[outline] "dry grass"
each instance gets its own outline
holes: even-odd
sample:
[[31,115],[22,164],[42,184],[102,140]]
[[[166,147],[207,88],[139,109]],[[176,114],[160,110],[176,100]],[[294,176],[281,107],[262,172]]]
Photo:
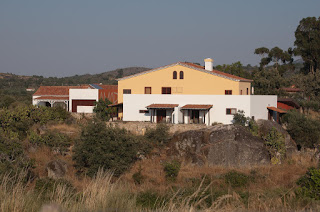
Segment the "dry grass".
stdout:
[[[29,153],[30,157],[36,160],[36,167],[35,172],[41,177],[46,177],[45,165],[51,160],[60,158],[69,164],[66,178],[77,188],[75,193],[62,186],[57,186],[56,190],[50,194],[49,200],[43,200],[41,196],[32,189],[32,185],[20,183],[10,185],[11,180],[7,177],[0,183],[0,211],[39,211],[42,205],[48,203],[53,203],[68,211],[108,211],[112,210],[133,211],[149,211],[151,208],[143,208],[136,203],[137,197],[140,193],[151,190],[161,195],[169,195],[170,199],[162,200],[156,211],[198,211],[200,207],[204,211],[301,211],[305,210],[312,211],[320,210],[319,203],[306,202],[295,196],[296,180],[304,174],[308,167],[317,165],[311,156],[303,153],[295,155],[280,165],[269,165],[252,167],[232,168],[205,165],[197,166],[183,162],[176,183],[166,182],[162,163],[167,159],[166,155],[157,152],[147,159],[136,162],[131,169],[119,179],[115,181],[110,172],[99,172],[95,179],[85,178],[77,179],[71,156],[64,156],[53,154],[48,147],[41,147],[34,153]],[[235,170],[250,175],[255,172],[256,180],[244,188],[233,189],[227,187],[222,176],[230,170]],[[190,179],[203,179],[204,175],[211,179],[211,185],[201,183],[189,196],[181,196],[181,190],[189,186]],[[205,201],[206,196],[215,195],[215,189],[221,189],[221,185],[227,192],[222,194],[209,205]],[[140,185],[135,185],[131,175],[136,172],[141,168],[145,181]],[[240,192],[249,194],[246,201],[240,196]],[[171,188],[181,188],[177,191]],[[195,202],[194,197],[200,197]],[[202,194],[207,191],[206,195]]]

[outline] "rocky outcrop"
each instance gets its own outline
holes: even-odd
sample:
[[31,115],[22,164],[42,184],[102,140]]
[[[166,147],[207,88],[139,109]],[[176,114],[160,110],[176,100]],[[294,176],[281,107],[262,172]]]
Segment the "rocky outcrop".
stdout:
[[201,165],[206,163],[210,165],[237,166],[244,166],[270,163],[270,156],[268,151],[265,147],[262,139],[258,137],[253,136],[245,127],[233,125],[215,125],[217,126],[210,127],[206,129],[183,132],[175,135],[170,143],[170,147],[167,152],[169,156],[177,156],[195,164]]
[[275,122],[267,120],[257,120],[257,123],[259,127],[259,131],[261,135],[262,136],[263,136],[267,135],[272,128],[275,128],[278,132],[282,134],[285,140],[286,154],[288,156],[289,156],[294,153],[297,152],[297,146],[296,144],[289,134],[282,126]]
[[58,179],[64,177],[67,172],[67,163],[63,161],[58,159],[59,160],[54,160],[49,162],[46,167],[46,168],[48,175],[49,178]]

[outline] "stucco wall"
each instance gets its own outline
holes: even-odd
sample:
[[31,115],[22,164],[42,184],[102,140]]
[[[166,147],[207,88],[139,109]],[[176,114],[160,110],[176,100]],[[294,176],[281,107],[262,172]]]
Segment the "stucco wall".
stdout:
[[93,110],[94,106],[77,106],[77,113],[93,113]]
[[[161,94],[162,90],[160,89],[163,87],[171,87],[172,94],[186,94],[190,95],[194,94],[209,95],[224,95],[226,90],[232,90],[233,95],[240,95],[239,91],[240,85],[244,82],[239,82],[214,75],[179,65],[173,66],[137,76],[119,81],[118,84],[118,101],[120,104],[123,100],[123,89],[131,89],[131,94],[144,94],[145,87],[151,87],[152,94]],[[184,72],[184,79],[179,79],[179,74],[180,70]],[[173,72],[177,70],[177,79],[173,79]],[[250,87],[250,83],[246,82],[242,87]]]
[[267,96],[239,95],[156,95],[130,94],[122,95],[124,100],[123,105],[123,121],[150,121],[150,113],[139,113],[139,110],[146,110],[146,106],[153,104],[179,104],[178,108],[174,112],[175,116],[178,115],[180,120],[181,115],[179,111],[181,107],[187,104],[208,104],[213,105],[209,112],[209,123],[210,125],[215,122],[226,124],[231,124],[233,119],[233,115],[226,115],[226,108],[235,108],[238,110],[243,110],[246,116],[250,117],[255,116],[255,119],[267,119],[267,106],[272,106],[276,107],[277,103],[277,96]]
[[71,113],[72,109],[72,100],[94,100],[98,101],[99,100],[98,89],[69,89],[69,110]]

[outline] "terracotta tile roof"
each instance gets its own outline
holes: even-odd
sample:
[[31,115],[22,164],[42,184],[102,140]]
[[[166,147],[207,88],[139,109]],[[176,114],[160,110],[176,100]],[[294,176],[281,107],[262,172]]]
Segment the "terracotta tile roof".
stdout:
[[213,105],[200,105],[192,104],[188,104],[184,106],[180,109],[194,109],[203,110],[207,110],[211,108],[212,108]]
[[35,99],[39,100],[43,99],[46,100],[50,100],[48,99],[52,100],[50,99],[55,100],[69,100],[69,97],[61,96],[42,96]]
[[[230,74],[220,71],[216,70],[213,70],[212,73],[215,73],[219,75],[223,75],[227,77],[236,79],[244,81],[252,81],[254,80],[247,79],[240,77]],[[194,67],[200,69],[204,69],[205,71],[205,67],[191,63],[185,62],[180,62],[178,63],[186,64],[186,65]]]
[[166,108],[173,108],[179,106],[178,104],[152,104],[148,106],[145,107],[148,108],[153,108],[151,109],[156,108],[154,109],[158,108],[161,109],[161,108],[165,109]]
[[237,76],[223,72],[217,70],[213,70],[212,72],[217,74],[219,75],[223,75],[230,78],[237,79],[241,81],[243,81],[252,82],[253,80],[248,79]]
[[198,70],[215,75],[223,77],[226,77],[230,79],[248,82],[252,82],[254,80],[247,79],[230,74],[216,70],[210,71],[204,70],[206,69],[202,66],[191,63],[185,62],[177,62],[179,63],[175,63],[157,68],[146,71],[131,75],[121,78],[117,79],[118,81],[121,80],[126,79],[137,76],[141,75],[155,71],[161,70],[161,69],[177,65],[181,65],[184,66]]
[[59,95],[63,95],[68,96],[69,94],[69,89],[87,89],[91,87],[88,85],[82,85],[80,86],[40,86],[37,90],[33,95],[35,96],[50,95],[55,95],[53,96]]
[[275,111],[281,113],[287,113],[287,111],[274,107],[267,107],[267,109]]
[[195,68],[204,69],[205,69],[203,66],[191,63],[187,62],[180,62],[178,63],[184,64],[195,67]]

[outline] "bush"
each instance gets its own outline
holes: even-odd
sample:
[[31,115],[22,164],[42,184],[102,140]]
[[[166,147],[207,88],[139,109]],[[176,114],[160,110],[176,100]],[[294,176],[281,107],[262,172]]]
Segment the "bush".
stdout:
[[282,134],[279,132],[273,127],[269,132],[265,138],[264,136],[265,143],[268,148],[269,146],[269,152],[270,152],[272,157],[271,160],[273,164],[278,164],[280,163],[282,158],[285,156],[286,150],[285,144],[285,140]]
[[15,175],[13,174],[18,173],[24,169],[27,173],[27,177],[32,177],[33,174],[31,170],[33,168],[34,162],[33,160],[28,159],[23,150],[23,146],[22,146],[21,142],[16,139],[11,139],[4,137],[0,132],[0,175],[5,173],[9,173],[10,171],[10,175]]
[[284,115],[281,122],[287,125],[287,130],[290,135],[295,142],[296,142],[298,146],[302,147],[313,148],[320,144],[320,121],[312,119],[296,111],[291,111]]
[[302,196],[318,200],[320,200],[320,169],[317,169],[313,167],[309,168],[306,174],[297,181],[297,185],[299,185],[299,187],[296,192],[297,192],[297,194]]
[[140,185],[143,181],[144,179],[144,177],[141,172],[142,171],[141,167],[140,167],[137,172],[135,172],[132,176],[133,179],[135,183]]
[[44,195],[49,194],[47,193],[52,193],[56,189],[58,185],[62,185],[69,189],[73,190],[74,188],[70,182],[64,179],[57,179],[45,178],[41,178],[36,181],[35,188],[36,191],[43,194]]
[[49,131],[42,135],[38,135],[38,134],[32,131],[31,130],[29,137],[30,142],[37,145],[45,145],[55,150],[62,152],[66,151],[69,146],[70,148],[71,143],[71,139],[67,136],[61,133],[57,132]]
[[137,154],[143,152],[147,152],[149,149],[149,144],[142,139],[142,137],[133,135],[124,129],[120,129],[115,127],[106,127],[105,123],[98,121],[94,121],[83,128],[81,134],[80,139],[75,143],[73,159],[75,162],[76,166],[80,171],[84,172],[90,176],[93,176],[97,172],[99,168],[114,170],[114,175],[118,176],[128,169],[131,165],[134,162],[138,159]]
[[249,129],[252,134],[252,135],[257,136],[259,136],[259,128],[257,124],[254,120],[250,119],[248,123]]
[[243,187],[249,184],[250,180],[252,180],[251,177],[239,172],[234,171],[230,171],[224,175],[225,182],[232,187],[236,188],[237,187]]
[[238,125],[245,126],[247,124],[248,120],[247,116],[246,118],[243,110],[238,110],[238,112],[237,113],[233,115],[233,124]]
[[163,123],[160,123],[159,125],[158,123],[155,129],[152,129],[148,128],[145,134],[146,139],[152,142],[160,144],[164,144],[168,142],[170,138],[169,131],[169,126]]
[[158,206],[159,208],[162,201],[160,200],[164,199],[157,193],[149,190],[144,192],[138,193],[136,201],[137,205],[142,207],[145,208],[152,209],[156,209]]
[[165,175],[166,179],[169,181],[175,182],[178,176],[180,169],[181,165],[179,161],[175,160],[172,160],[174,161],[164,163],[164,167]]

